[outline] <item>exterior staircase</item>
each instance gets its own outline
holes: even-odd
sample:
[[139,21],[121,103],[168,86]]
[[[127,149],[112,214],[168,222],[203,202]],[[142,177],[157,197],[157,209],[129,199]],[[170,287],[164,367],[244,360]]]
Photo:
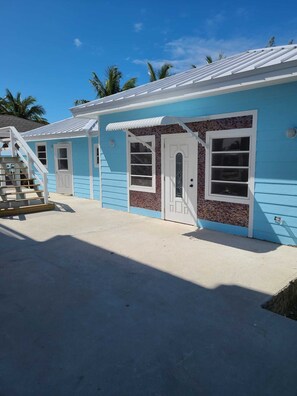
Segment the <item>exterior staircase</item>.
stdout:
[[[47,177],[47,170],[14,127],[0,128],[0,217],[9,216],[42,211],[51,210],[55,208],[55,204],[48,202]],[[11,156],[3,155],[8,148],[11,152]]]

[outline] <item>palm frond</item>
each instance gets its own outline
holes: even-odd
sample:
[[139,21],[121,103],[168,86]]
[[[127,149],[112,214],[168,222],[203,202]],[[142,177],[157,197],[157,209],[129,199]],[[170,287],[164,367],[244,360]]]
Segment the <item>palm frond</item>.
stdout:
[[90,102],[88,101],[90,100],[83,99],[79,99],[74,101],[74,105],[76,106]]
[[151,63],[149,62],[147,62],[148,69],[148,73],[150,77],[150,82],[156,81],[157,79],[156,73]]
[[135,88],[137,80],[137,78],[132,78],[127,81],[126,81],[122,87],[121,91],[125,91],[132,88]]
[[97,98],[101,98],[105,96],[106,96],[105,87],[101,80],[99,79],[98,75],[94,72],[92,72],[92,77],[89,81],[94,88],[95,89]]
[[158,79],[162,79],[168,77],[170,74],[170,69],[174,66],[170,65],[172,64],[166,63],[162,65],[158,72]]
[[208,54],[205,58],[206,62],[209,64],[213,63],[213,60],[211,56],[209,55]]

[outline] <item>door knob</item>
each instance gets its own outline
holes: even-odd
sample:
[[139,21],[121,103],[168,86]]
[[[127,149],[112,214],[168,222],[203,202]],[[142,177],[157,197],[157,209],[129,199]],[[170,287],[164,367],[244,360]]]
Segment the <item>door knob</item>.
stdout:
[[193,184],[190,184],[189,187],[193,187]]

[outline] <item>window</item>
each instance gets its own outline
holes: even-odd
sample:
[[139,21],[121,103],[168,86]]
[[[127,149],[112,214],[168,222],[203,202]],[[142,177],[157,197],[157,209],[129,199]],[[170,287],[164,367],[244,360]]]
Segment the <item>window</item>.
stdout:
[[249,185],[251,169],[251,151],[252,139],[251,130],[244,130],[236,130],[209,132],[207,134],[207,144],[209,148],[206,154],[206,184],[205,199],[214,200],[239,203],[248,203],[249,199]]
[[[129,168],[130,186],[130,190],[153,192],[155,192],[155,136],[148,136],[142,137],[142,136],[137,139],[133,137],[129,138]],[[146,143],[149,147],[141,143],[140,140]]]
[[67,148],[58,148],[57,151],[57,156],[58,170],[68,170],[68,152]]
[[99,146],[98,144],[94,144],[94,165],[95,167],[99,167],[100,159],[100,155]]
[[36,146],[36,150],[37,156],[40,161],[43,165],[47,167],[47,155],[46,144],[44,143],[37,143]]
[[176,154],[176,184],[176,197],[178,198],[182,198],[183,196],[183,156],[180,152]]

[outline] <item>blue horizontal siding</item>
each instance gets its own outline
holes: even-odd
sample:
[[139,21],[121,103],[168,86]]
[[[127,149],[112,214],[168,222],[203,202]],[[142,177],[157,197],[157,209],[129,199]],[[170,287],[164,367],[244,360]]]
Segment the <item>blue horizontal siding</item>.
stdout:
[[241,236],[248,236],[248,228],[226,224],[210,221],[202,219],[198,219],[197,222],[198,227],[212,230]]
[[[127,172],[126,159],[126,149],[125,132],[105,132],[107,123],[168,115],[188,117],[195,117],[252,110],[258,110],[255,185],[254,236],[258,238],[290,244],[295,244],[296,232],[294,227],[285,234],[283,228],[275,227],[271,219],[271,212],[285,216],[289,228],[295,223],[295,219],[287,219],[287,217],[297,218],[297,197],[296,193],[297,177],[297,139],[287,139],[285,135],[286,129],[297,125],[297,114],[295,109],[297,100],[297,82],[279,85],[196,99],[147,108],[105,115],[100,118],[101,130],[102,170],[102,189],[109,188],[115,188],[120,185],[123,189],[112,196],[108,195],[104,200],[108,205],[110,199],[121,202],[120,194],[126,200],[128,194],[126,180],[124,176],[117,178],[115,174]],[[109,143],[110,139],[114,139],[115,145],[113,149]],[[242,233],[247,235],[247,230],[243,229]]]
[[[72,157],[73,179],[73,194],[78,197],[90,199],[90,181],[89,170],[88,147],[88,142],[87,138],[75,138],[64,140],[65,139],[43,141],[42,143],[46,144],[48,165],[48,188],[50,192],[56,192],[56,177],[55,172],[54,149],[54,145],[58,143],[71,143],[72,147]],[[94,179],[94,196],[96,195],[95,199],[99,199],[99,169],[94,167],[93,173],[97,172],[97,175]],[[36,142],[28,142],[34,153],[36,150]]]

